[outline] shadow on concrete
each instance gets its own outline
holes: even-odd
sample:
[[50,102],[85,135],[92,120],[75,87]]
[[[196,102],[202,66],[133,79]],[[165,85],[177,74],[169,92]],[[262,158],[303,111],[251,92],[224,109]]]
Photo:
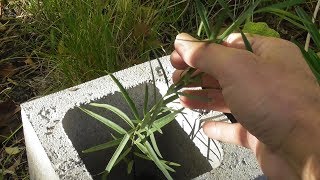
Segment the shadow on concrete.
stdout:
[[[72,142],[78,153],[81,158],[94,179],[100,179],[99,173],[104,170],[116,147],[98,152],[85,154],[81,151],[94,146],[112,140],[111,133],[117,137],[118,134],[99,122],[95,120],[77,108],[68,111],[63,120],[63,126],[66,133]],[[211,170],[212,169],[209,163],[190,139],[178,123],[175,121],[163,128],[163,134],[157,133],[156,136],[159,148],[165,160],[176,162],[183,166],[175,168],[176,172],[171,174],[174,179],[191,179]],[[111,172],[108,177],[109,180],[116,179],[165,179],[161,172],[157,168],[153,162],[141,159],[135,156],[135,178],[133,174],[127,175],[127,170],[126,163],[120,162]],[[130,109],[124,100],[120,92],[114,93],[96,101],[98,103],[104,103],[112,105],[127,113],[129,117],[134,117],[131,113]],[[145,85],[143,84],[134,87],[127,90],[136,104],[137,109],[141,110],[143,105],[144,97],[144,89]],[[85,105],[83,107],[93,111],[117,123],[127,130],[128,126],[114,114],[100,108],[95,108]],[[152,88],[152,85],[149,85],[149,100],[154,99]],[[157,88],[157,94],[158,100],[161,96]],[[151,106],[152,102],[148,104]]]

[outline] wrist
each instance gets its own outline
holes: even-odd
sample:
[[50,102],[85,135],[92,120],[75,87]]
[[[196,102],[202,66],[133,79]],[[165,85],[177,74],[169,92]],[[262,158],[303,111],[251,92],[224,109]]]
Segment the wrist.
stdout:
[[320,179],[320,118],[320,113],[316,107],[320,107],[320,102],[315,106],[307,106],[310,107],[308,110],[295,115],[297,117],[296,126],[292,128],[292,130],[289,135],[285,142],[281,145],[280,150],[281,155],[285,158],[290,165],[297,173],[302,179],[315,179]]

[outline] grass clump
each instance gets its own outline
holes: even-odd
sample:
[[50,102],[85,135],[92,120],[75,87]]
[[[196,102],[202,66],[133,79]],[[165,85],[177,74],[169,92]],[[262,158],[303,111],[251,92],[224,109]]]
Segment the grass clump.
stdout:
[[34,16],[35,22],[33,26],[36,28],[38,33],[42,34],[45,39],[46,46],[51,50],[47,55],[56,65],[56,78],[65,86],[69,86],[81,83],[103,75],[105,70],[112,72],[146,61],[150,56],[150,50],[158,48],[162,45],[159,36],[161,28],[164,28],[164,23],[174,21],[176,13],[170,14],[164,9],[170,5],[169,1],[161,1],[153,2],[151,1],[143,2],[136,0],[108,0],[102,1],[80,0],[71,0],[61,1],[57,0],[41,1],[35,0],[30,2],[28,9]]

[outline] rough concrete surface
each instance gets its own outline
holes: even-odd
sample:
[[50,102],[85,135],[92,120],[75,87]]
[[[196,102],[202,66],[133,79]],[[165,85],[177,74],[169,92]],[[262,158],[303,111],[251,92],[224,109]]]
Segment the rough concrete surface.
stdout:
[[[103,170],[112,154],[112,150],[89,154],[82,154],[82,150],[110,140],[111,131],[79,110],[79,105],[88,108],[122,125],[117,117],[110,113],[87,106],[91,102],[107,103],[117,107],[132,116],[128,107],[123,100],[118,88],[108,75],[94,80],[44,97],[25,103],[21,105],[30,174],[30,179],[98,179],[96,175]],[[197,177],[201,179],[253,179],[261,174],[252,154],[233,146],[226,146],[222,148],[220,143],[207,138],[199,127],[200,119],[204,118],[205,113],[186,109],[183,115],[178,115],[175,122],[166,127],[163,135],[158,135],[160,149],[165,159],[181,163],[182,167],[172,174],[175,179],[189,179]],[[144,83],[152,88],[149,62],[118,72],[114,74],[129,92],[140,110],[142,107],[143,101]],[[154,179],[162,179],[161,174],[151,162],[137,161],[137,174]],[[158,97],[165,94],[167,87],[164,80],[162,72],[157,61],[150,62],[155,72],[156,86],[156,92]],[[112,179],[133,179],[122,171],[126,170],[124,165],[120,163],[113,171]],[[168,56],[160,58],[167,75],[170,76],[174,70],[170,64]],[[210,112],[212,120],[227,120],[223,114],[216,112]],[[174,102],[168,105],[175,108],[180,108],[179,103]],[[217,167],[221,164],[219,168],[213,170],[209,173],[203,174]],[[159,173],[160,176],[152,176]]]
[[195,180],[226,180],[224,179],[233,180],[246,180],[250,179],[259,180],[266,180],[266,178],[262,175],[262,171],[258,165],[256,160],[253,156],[252,151],[248,149],[234,145],[226,144],[222,143],[224,151],[224,159],[219,167],[208,172],[194,179]]

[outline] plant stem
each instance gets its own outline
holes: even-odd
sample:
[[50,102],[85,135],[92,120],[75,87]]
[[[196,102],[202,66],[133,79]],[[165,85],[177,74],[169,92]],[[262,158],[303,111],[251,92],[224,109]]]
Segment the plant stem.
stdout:
[[[317,16],[317,14],[319,10],[320,4],[320,0],[318,0],[317,4],[315,8],[315,10],[313,14],[312,21],[314,23]],[[309,46],[311,37],[310,33],[308,32],[306,40],[305,47],[304,46],[305,51],[308,51]]]

